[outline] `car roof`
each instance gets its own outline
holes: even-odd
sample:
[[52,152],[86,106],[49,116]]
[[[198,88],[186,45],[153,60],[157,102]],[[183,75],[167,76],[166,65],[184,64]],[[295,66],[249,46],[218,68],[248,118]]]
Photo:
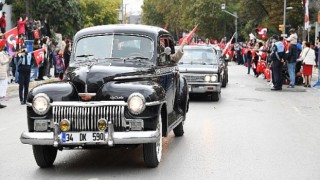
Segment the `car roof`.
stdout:
[[125,24],[114,24],[112,25],[104,25],[96,26],[85,28],[76,33],[75,38],[80,37],[86,35],[94,34],[117,33],[132,33],[137,34],[144,33],[150,35],[166,34],[170,34],[168,31],[162,28],[154,26],[145,25]]
[[[197,45],[188,45],[184,46],[184,49],[201,49],[208,50],[212,50],[213,47],[212,46],[208,46],[200,45],[201,46]],[[175,46],[178,47],[180,46]]]

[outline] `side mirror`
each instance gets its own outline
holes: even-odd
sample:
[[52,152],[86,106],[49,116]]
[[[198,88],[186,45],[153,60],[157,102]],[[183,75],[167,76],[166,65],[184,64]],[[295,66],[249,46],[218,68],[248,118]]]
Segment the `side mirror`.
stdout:
[[166,47],[164,50],[164,54],[169,55],[171,54],[171,48],[170,47]]

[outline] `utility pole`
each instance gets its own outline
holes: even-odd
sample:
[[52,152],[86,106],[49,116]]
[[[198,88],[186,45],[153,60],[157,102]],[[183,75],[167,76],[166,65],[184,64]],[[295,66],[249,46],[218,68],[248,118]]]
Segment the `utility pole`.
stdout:
[[238,36],[237,29],[237,22],[238,24],[237,18],[238,20],[237,12],[231,13],[225,10],[225,4],[221,4],[221,7],[222,11],[234,17],[235,19],[235,32],[236,30],[235,35],[235,43],[237,43]]
[[286,34],[286,0],[284,0],[284,9],[283,22],[283,34]]

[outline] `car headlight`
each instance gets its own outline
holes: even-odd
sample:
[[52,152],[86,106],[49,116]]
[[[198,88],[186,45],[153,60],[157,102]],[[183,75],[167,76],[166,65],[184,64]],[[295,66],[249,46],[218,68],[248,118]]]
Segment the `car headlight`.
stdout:
[[212,77],[211,75],[211,80],[212,82],[216,82],[217,80],[217,76],[213,75]]
[[44,93],[40,93],[36,95],[33,99],[32,105],[33,109],[37,114],[42,115],[46,114],[48,112],[50,105],[50,101],[49,97],[45,94]]
[[145,99],[143,95],[139,93],[134,93],[130,95],[127,102],[128,104],[128,108],[131,113],[136,115],[142,113],[145,108]]
[[211,78],[209,75],[206,75],[204,80],[207,82],[209,82]]

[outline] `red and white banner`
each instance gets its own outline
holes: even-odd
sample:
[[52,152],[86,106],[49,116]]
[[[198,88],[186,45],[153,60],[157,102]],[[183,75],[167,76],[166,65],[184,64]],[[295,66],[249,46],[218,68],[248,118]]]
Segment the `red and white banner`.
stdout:
[[264,40],[266,40],[267,36],[267,28],[259,27],[257,28],[256,29],[256,33]]
[[222,54],[224,57],[227,53],[229,49],[229,45],[230,46],[233,39],[236,33],[234,33],[232,37],[226,45],[222,52]]
[[17,52],[19,48],[17,43],[18,37],[18,31],[17,27],[14,28],[8,31],[4,34],[8,47],[7,50],[9,55],[11,55],[11,56],[15,54],[15,52]]
[[304,17],[305,26],[304,26],[306,31],[307,30],[309,29],[309,0],[304,0],[305,10],[305,19]]
[[180,38],[179,43],[180,44],[182,44],[183,40],[186,39],[188,44],[191,40],[193,35],[196,31],[197,31],[198,27],[199,24],[197,24],[194,28],[187,36]]
[[38,49],[40,50],[33,51],[33,53],[35,60],[37,64],[37,65],[41,64],[41,63],[44,59],[44,49]]

